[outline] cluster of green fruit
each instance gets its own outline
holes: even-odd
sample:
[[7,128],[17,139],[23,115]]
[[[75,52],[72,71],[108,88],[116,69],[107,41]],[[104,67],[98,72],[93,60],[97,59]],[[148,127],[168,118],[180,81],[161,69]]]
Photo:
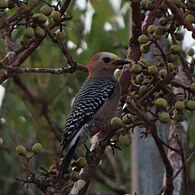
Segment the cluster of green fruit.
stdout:
[[[111,123],[112,128],[116,129],[120,129],[121,128],[129,125],[136,121],[136,116],[133,115],[129,113],[127,114],[126,114],[121,118],[117,117],[113,117],[111,120],[110,125]],[[122,134],[121,132],[118,138],[119,144],[123,145],[124,146],[129,146],[131,143],[131,138],[129,133],[127,132],[123,132]]]
[[[160,5],[156,11],[157,12],[157,16],[159,19],[159,25],[156,26],[152,25],[148,27],[148,33],[150,33],[153,37],[153,38],[157,40],[161,38],[161,34],[162,35],[170,29],[170,26],[175,25],[175,27],[180,26],[181,22],[182,21],[179,21],[177,17],[173,17],[172,15],[167,14],[169,9],[166,4],[166,3],[162,1]],[[174,0],[170,2],[178,7],[183,9],[184,15],[181,17],[184,17],[185,22],[188,23],[194,24],[195,22],[194,9],[195,11],[195,0],[189,0],[185,1],[179,0]],[[141,0],[140,5],[142,10],[146,11],[150,11],[154,9],[154,1],[152,0]],[[143,45],[142,48],[143,51],[147,52],[148,47],[145,45]],[[191,37],[195,36],[193,33]],[[184,8],[185,6],[185,9],[182,8]]]
[[[25,156],[27,155],[27,151],[25,147],[26,146],[20,145],[19,144],[16,148],[16,153],[20,155]],[[38,154],[43,150],[43,146],[39,143],[36,143],[32,146],[32,150],[33,154]]]
[[[60,22],[62,17],[60,12],[53,9],[54,8],[47,5],[46,5],[42,7],[41,8],[39,13],[34,13],[32,16],[32,21],[28,27],[24,29],[24,35],[21,40],[22,45],[23,44],[27,41],[35,36],[40,37],[41,37],[45,36],[45,32],[43,28],[41,26],[47,22],[48,20],[48,16],[50,16],[52,20],[56,22]],[[57,39],[58,38],[61,42],[62,41],[64,40],[66,36],[66,32],[61,28],[61,30],[57,30],[55,34]]]
[[[173,107],[175,110],[173,118],[174,119],[178,122],[180,122],[184,120],[184,112],[183,114],[184,109],[186,109],[190,111],[194,111],[195,109],[195,101],[193,100],[187,100],[181,101],[179,100],[174,103]],[[155,105],[158,110],[160,110],[159,115],[159,121],[162,123],[169,123],[172,117],[170,115],[168,111],[167,111],[169,106],[167,100],[163,98],[159,98],[155,101]],[[193,86],[195,84],[194,82]]]
[[[147,100],[147,102],[143,102],[145,109],[149,103],[149,107],[156,106],[158,113],[157,111],[158,118],[162,123],[166,123],[170,122],[171,118],[175,119],[176,121],[180,122],[184,120],[184,116],[183,112],[185,108],[190,111],[195,111],[195,103],[194,99],[195,89],[195,83],[192,83],[191,86],[184,86],[180,80],[176,78],[166,80],[169,76],[171,77],[171,73],[177,70],[176,66],[172,63],[168,63],[166,68],[156,66],[151,64],[146,61],[148,60],[141,59],[138,63],[133,65],[131,68],[132,76],[132,80],[134,84],[133,87],[134,95],[138,100],[142,98],[145,94],[151,90],[158,81],[163,82],[164,88],[167,84],[167,92],[173,88],[170,87],[183,88],[188,91],[190,95],[187,99],[183,101],[179,101],[175,100],[175,102],[170,101],[169,105],[167,100],[163,98],[158,98],[155,96],[166,96],[166,92],[165,94],[160,93],[160,88],[156,88]],[[152,78],[155,78],[155,83],[152,83]],[[153,105],[153,99],[157,99]],[[172,113],[169,113],[169,109],[170,111]],[[169,75],[168,73],[169,70]]]
[[80,175],[79,173],[81,169],[87,165],[87,161],[85,157],[82,156],[80,157],[75,161],[71,163],[72,169],[70,172],[69,176],[70,180],[72,180],[74,182],[78,181],[80,179]]

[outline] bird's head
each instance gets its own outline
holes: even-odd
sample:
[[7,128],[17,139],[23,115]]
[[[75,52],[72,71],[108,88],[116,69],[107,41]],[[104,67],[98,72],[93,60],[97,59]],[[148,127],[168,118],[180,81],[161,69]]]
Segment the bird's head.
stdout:
[[95,54],[90,60],[88,64],[88,68],[89,76],[94,77],[113,77],[114,71],[118,68],[120,68],[125,64],[131,63],[129,61],[125,60],[122,59],[115,55],[115,54],[107,52],[101,52],[96,54]]

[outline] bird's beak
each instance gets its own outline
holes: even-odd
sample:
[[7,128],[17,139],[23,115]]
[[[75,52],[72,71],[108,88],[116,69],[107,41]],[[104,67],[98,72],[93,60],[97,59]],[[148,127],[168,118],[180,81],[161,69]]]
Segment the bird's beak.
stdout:
[[131,63],[130,61],[126,60],[116,57],[117,58],[112,58],[112,59],[110,63],[110,64],[115,66],[117,68],[122,68],[123,65]]

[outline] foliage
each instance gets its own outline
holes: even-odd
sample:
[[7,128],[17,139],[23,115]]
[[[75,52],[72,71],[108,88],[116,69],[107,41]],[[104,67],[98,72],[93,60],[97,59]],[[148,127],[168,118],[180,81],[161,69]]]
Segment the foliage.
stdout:
[[[124,193],[130,192],[130,131],[136,126],[141,126],[154,132],[148,124],[153,124],[158,120],[169,125],[171,121],[180,123],[188,118],[190,126],[188,133],[188,152],[194,151],[194,122],[193,118],[195,109],[194,88],[194,50],[190,47],[188,51],[182,51],[183,35],[181,28],[183,26],[194,35],[194,0],[166,2],[146,0],[139,1],[135,0],[130,1],[132,5],[141,5],[141,12],[142,18],[138,15],[143,21],[142,29],[129,41],[129,24],[134,22],[135,18],[129,19],[129,1],[121,0],[117,9],[112,1],[106,0],[102,1],[96,0],[87,1],[82,6],[79,1],[63,1],[24,1],[0,0],[0,30],[2,35],[0,53],[0,81],[6,89],[1,108],[1,136],[0,155],[2,160],[0,170],[1,174],[0,179],[1,190],[3,194],[17,194],[66,193],[70,190],[74,182],[80,178],[78,171],[86,165],[85,148],[81,147],[75,155],[75,160],[71,165],[73,170],[65,178],[65,184],[55,184],[59,161],[59,152],[60,140],[65,120],[68,116],[73,98],[86,77],[86,63],[93,54],[99,51],[110,51],[124,57],[134,58],[133,51],[138,55],[138,59],[132,59],[136,62],[131,68],[130,72],[132,77],[128,85],[128,90],[124,95],[125,100],[131,109],[130,112],[120,118],[115,117],[112,121],[116,129],[117,136],[113,136],[123,151],[115,150],[115,156],[110,149],[106,149],[104,158],[89,191],[110,191]],[[190,186],[195,183],[194,172],[195,163],[193,159],[188,165],[190,172],[189,176]],[[181,78],[175,78],[181,64],[190,83],[183,82]],[[157,51],[156,55],[161,57],[155,61],[146,59],[147,53],[151,51]],[[154,9],[156,20],[147,21],[146,18]],[[183,91],[186,95],[182,97],[174,93],[175,88]],[[183,13],[181,22],[178,13]],[[131,44],[136,43],[135,51]],[[150,118],[144,114],[150,112]],[[135,42],[131,40],[136,38]]]

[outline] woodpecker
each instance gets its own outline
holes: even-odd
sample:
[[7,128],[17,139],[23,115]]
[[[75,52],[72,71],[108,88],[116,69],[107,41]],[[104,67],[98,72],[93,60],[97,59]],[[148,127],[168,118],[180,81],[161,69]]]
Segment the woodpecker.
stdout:
[[130,63],[129,61],[121,59],[114,54],[107,52],[99,52],[93,56],[90,60],[88,64],[88,71],[89,75],[81,87],[74,100],[71,111],[65,125],[63,136],[62,145],[62,152],[64,155],[62,163],[59,172],[58,176],[57,181],[62,178],[64,174],[67,170],[72,159],[75,151],[79,143],[85,142],[88,137],[96,134],[107,125],[108,125],[112,117],[115,115],[119,101],[120,95],[120,87],[118,81],[114,79],[114,71],[122,66],[122,65]]

